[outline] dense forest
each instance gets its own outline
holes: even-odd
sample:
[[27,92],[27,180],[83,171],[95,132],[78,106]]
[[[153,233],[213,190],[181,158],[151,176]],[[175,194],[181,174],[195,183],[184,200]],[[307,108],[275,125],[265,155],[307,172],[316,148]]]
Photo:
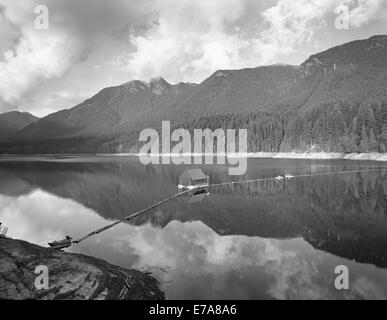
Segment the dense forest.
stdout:
[[213,130],[217,128],[248,128],[248,149],[251,153],[260,151],[269,152],[306,151],[313,146],[318,150],[330,152],[342,152],[346,153],[359,152],[387,152],[387,103],[382,103],[378,105],[365,106],[360,103],[353,105],[342,103],[328,104],[297,115],[282,113],[275,114],[263,113],[252,113],[244,115],[230,115],[215,117],[201,118],[188,126],[191,132],[195,128],[209,128]]
[[[359,102],[354,104],[344,103],[329,103],[300,114],[288,112],[270,113],[266,112],[242,114],[232,114],[204,117],[188,123],[173,124],[173,128],[184,128],[189,130],[192,134],[194,129],[203,129],[207,128],[214,130],[218,128],[228,129],[248,129],[248,152],[269,152],[308,151],[313,145],[315,150],[330,152],[354,153],[361,152],[387,152],[387,102],[366,106]],[[138,141],[139,132],[114,136],[104,143],[102,147],[106,152],[119,152],[138,151],[141,145]]]
[[[329,152],[355,153],[360,152],[387,152],[387,102],[370,105],[359,103],[336,102],[334,103],[327,103],[316,108],[300,113],[289,111],[283,112],[264,112],[240,114],[230,114],[202,117],[190,122],[172,123],[172,129],[184,128],[193,133],[193,129],[248,129],[248,152],[282,152],[295,151],[304,152],[310,149]],[[78,137],[62,139],[49,139],[42,141],[24,141],[0,144],[0,153],[114,153],[137,152],[144,143],[139,141],[139,131],[128,131],[116,134],[87,137]]]

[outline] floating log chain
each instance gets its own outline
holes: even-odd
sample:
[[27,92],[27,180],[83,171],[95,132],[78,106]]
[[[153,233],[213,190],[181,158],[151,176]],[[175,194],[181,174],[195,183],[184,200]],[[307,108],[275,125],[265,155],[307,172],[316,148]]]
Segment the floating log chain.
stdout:
[[[101,233],[112,228],[121,223],[129,221],[159,206],[165,203],[184,195],[194,191],[196,189],[204,188],[200,186],[195,188],[178,193],[154,204],[146,208],[136,212],[128,216],[122,220],[117,221],[111,224],[92,232],[85,236],[77,240],[73,240],[69,236],[67,240],[56,242],[53,243],[61,243],[67,241],[66,243],[59,246],[55,249],[61,249],[69,247],[73,244],[77,244],[91,237]],[[220,183],[206,185],[205,188],[210,188],[228,185],[232,185],[246,183],[266,181],[277,180],[277,181],[288,180],[305,177],[309,177],[329,175],[333,175],[353,173],[372,172],[383,170],[387,170],[387,167],[379,167],[379,168],[360,170],[353,170],[333,172],[313,173],[309,174],[305,174],[293,176],[290,175],[273,177],[269,178],[262,178],[239,181],[232,181]],[[54,248],[56,246],[51,246]]]

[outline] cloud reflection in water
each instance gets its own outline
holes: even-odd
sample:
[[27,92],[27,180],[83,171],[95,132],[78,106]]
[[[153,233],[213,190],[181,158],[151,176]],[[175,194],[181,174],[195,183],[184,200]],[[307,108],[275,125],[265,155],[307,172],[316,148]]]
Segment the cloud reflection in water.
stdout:
[[[73,247],[70,251],[94,255],[115,264],[131,268],[151,267],[155,274],[161,282],[169,298],[227,299],[238,298],[245,299],[270,298],[283,299],[374,298],[387,298],[387,275],[385,270],[373,267],[370,273],[369,266],[352,262],[321,251],[316,254],[316,250],[302,238],[280,240],[241,236],[221,236],[200,221],[182,223],[173,221],[162,229],[155,227],[148,223],[141,226],[135,226],[124,224]],[[16,197],[0,196],[0,221],[9,228],[9,236],[42,245],[46,245],[48,241],[62,238],[68,234],[75,237],[81,236],[110,222],[93,211],[72,200],[67,200],[38,189],[28,194]],[[349,266],[351,274],[351,290],[345,293],[337,291],[334,287],[334,267],[339,264],[345,264]]]

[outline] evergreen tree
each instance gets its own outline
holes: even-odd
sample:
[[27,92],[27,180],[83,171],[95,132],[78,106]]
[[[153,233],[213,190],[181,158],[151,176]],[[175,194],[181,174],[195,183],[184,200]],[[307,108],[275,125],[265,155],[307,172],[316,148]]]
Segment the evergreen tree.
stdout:
[[381,131],[380,138],[380,152],[387,152],[387,125],[385,124],[384,124]]
[[369,152],[369,139],[367,133],[365,124],[363,124],[361,132],[361,139],[360,148],[360,152],[365,153]]
[[381,131],[381,139],[383,142],[387,142],[387,124],[384,124]]
[[369,144],[369,152],[378,152],[378,143],[374,133],[373,128],[372,127],[370,131]]

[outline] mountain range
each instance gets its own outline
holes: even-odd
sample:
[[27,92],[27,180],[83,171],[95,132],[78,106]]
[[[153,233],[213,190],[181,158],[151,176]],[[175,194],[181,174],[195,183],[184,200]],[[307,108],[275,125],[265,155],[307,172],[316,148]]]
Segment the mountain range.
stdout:
[[0,141],[8,140],[13,138],[18,132],[26,127],[31,124],[39,120],[40,119],[34,116],[29,113],[25,112],[12,111],[6,113],[0,114]]
[[[198,128],[249,128],[249,151],[275,151],[306,150],[315,145],[326,151],[359,152],[385,152],[387,148],[387,35],[378,35],[368,39],[350,42],[311,56],[305,62],[298,66],[280,64],[240,70],[219,70],[199,84],[183,83],[171,84],[161,77],[145,82],[136,80],[117,86],[103,89],[94,96],[71,109],[63,110],[38,119],[24,113],[14,117],[0,116],[0,140],[9,140],[0,144],[0,152],[24,153],[119,152],[137,151],[139,147],[138,132],[145,128],[159,129],[163,120],[171,120],[173,127]],[[24,122],[12,118],[26,118]]]

